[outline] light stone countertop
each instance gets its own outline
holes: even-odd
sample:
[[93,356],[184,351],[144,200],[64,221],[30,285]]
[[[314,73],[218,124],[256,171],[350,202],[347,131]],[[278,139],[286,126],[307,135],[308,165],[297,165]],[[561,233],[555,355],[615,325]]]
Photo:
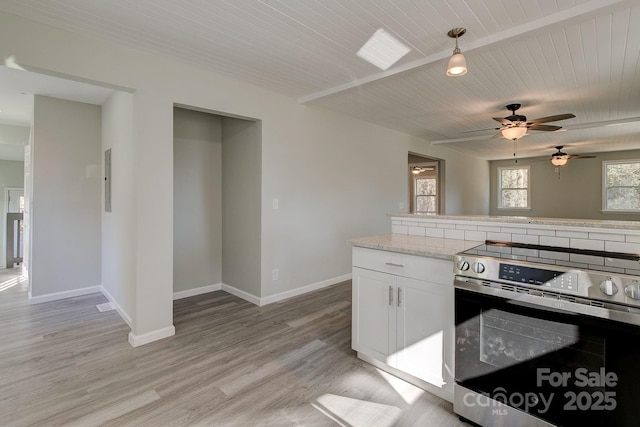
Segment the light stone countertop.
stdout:
[[458,221],[481,222],[489,223],[494,222],[520,224],[530,224],[556,226],[612,229],[635,230],[640,230],[640,221],[599,220],[595,219],[579,219],[512,216],[472,215],[441,215],[406,213],[390,213],[386,216],[393,217],[411,219],[422,219],[446,221],[449,220]]
[[454,254],[484,243],[483,242],[464,240],[418,236],[399,234],[386,234],[352,239],[348,242],[354,246],[382,250],[407,254],[447,260],[452,260]]

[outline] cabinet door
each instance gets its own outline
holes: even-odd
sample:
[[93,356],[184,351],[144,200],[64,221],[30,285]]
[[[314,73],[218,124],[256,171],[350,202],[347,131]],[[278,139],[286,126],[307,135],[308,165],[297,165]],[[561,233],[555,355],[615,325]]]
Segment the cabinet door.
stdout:
[[397,277],[397,284],[399,295],[399,302],[397,312],[398,325],[397,340],[397,368],[438,387],[452,390],[453,366],[453,332],[454,328],[453,309],[453,283],[446,286],[429,282],[401,277]]
[[358,268],[353,268],[352,281],[352,348],[357,351],[388,364],[395,364],[396,322],[395,304],[396,292],[396,277],[389,274]]

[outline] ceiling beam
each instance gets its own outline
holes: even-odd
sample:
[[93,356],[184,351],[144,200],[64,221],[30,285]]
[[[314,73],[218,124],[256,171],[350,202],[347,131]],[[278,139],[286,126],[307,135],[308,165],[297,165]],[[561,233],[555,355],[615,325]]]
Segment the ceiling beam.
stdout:
[[[464,43],[464,53],[483,48],[547,28],[555,26],[580,18],[584,18],[602,9],[617,5],[621,7],[633,3],[638,0],[592,0],[573,7],[508,29],[479,39]],[[412,61],[390,69],[321,91],[298,98],[298,104],[305,104],[361,86],[370,83],[407,72],[445,59],[451,56],[452,49],[448,49],[420,59]]]

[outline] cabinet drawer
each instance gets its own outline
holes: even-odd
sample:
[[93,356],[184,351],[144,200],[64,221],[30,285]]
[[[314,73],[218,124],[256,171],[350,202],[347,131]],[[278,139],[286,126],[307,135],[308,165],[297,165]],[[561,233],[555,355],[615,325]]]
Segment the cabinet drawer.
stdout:
[[445,285],[452,286],[454,277],[452,261],[411,255],[359,247],[354,247],[352,253],[352,262],[353,266],[392,274],[399,276],[417,279]]

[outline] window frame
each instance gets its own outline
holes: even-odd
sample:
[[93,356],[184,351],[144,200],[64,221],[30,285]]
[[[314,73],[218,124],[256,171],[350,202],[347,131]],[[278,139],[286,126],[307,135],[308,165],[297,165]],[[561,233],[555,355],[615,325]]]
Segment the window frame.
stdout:
[[[607,185],[608,181],[607,166],[615,164],[640,164],[640,159],[629,159],[625,160],[608,160],[602,161],[602,213],[640,213],[640,203],[637,209],[619,209],[609,208],[607,205],[607,193],[609,188],[613,188]],[[624,187],[627,188],[640,188],[640,185],[636,187]],[[622,187],[621,185],[616,187]]]
[[[497,210],[510,210],[527,211],[532,209],[531,204],[531,193],[532,189],[531,180],[531,171],[529,165],[525,165],[521,166],[511,166],[497,167]],[[502,205],[503,198],[502,195],[502,191],[506,188],[503,188],[502,183],[502,170],[517,170],[519,169],[523,169],[527,170],[527,185],[526,189],[527,195],[526,201],[527,205],[526,207],[506,207]]]

